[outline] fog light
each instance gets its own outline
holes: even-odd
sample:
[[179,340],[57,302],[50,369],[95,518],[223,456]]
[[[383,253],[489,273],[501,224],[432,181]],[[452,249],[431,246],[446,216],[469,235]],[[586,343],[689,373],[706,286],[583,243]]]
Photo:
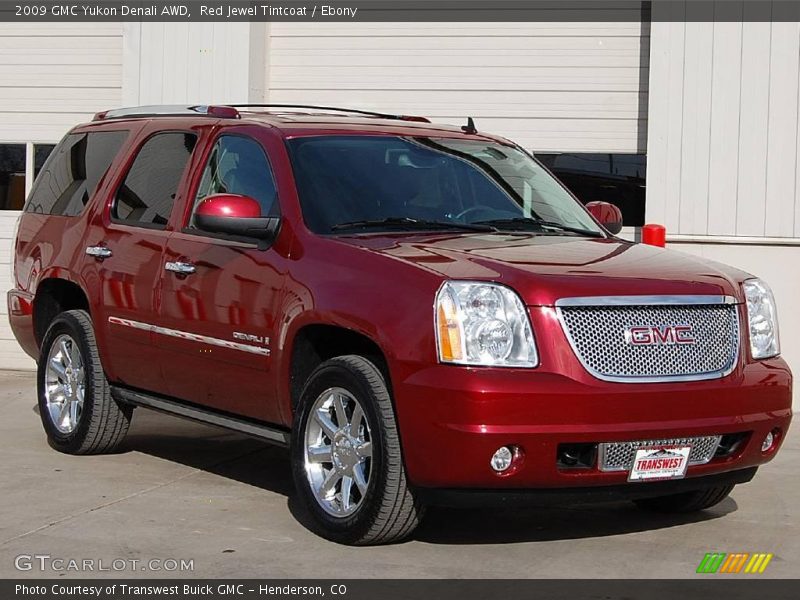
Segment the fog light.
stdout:
[[770,431],[763,440],[761,448],[762,452],[766,452],[770,450],[774,444],[775,438],[772,431]]
[[500,472],[506,471],[511,465],[513,460],[514,454],[511,448],[505,446],[500,448],[495,452],[490,461],[490,465],[495,471]]

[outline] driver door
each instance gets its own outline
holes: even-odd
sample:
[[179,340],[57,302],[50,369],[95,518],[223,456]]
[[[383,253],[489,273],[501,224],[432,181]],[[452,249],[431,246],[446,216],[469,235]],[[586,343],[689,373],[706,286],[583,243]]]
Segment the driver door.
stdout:
[[272,354],[275,323],[286,268],[285,259],[274,248],[259,250],[257,245],[202,231],[194,225],[193,212],[205,197],[219,193],[248,195],[259,202],[263,216],[278,216],[276,187],[266,152],[256,138],[225,133],[214,140],[195,193],[189,196],[191,204],[184,228],[173,233],[168,239],[165,251],[160,322],[171,334],[157,336],[165,361],[163,369],[170,395],[181,400],[235,414],[275,423],[280,420],[271,385]]

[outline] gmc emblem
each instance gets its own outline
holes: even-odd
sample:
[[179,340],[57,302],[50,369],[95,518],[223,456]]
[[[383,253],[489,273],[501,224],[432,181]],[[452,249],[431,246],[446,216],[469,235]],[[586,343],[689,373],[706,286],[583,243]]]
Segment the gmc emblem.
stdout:
[[688,325],[675,325],[657,326],[635,326],[626,328],[625,333],[626,342],[633,345],[639,345],[643,346],[650,345],[694,344],[696,340],[692,335],[692,326]]

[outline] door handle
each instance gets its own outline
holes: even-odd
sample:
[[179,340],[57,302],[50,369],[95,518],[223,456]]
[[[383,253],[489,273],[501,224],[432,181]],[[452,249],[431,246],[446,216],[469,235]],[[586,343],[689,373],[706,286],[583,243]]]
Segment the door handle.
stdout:
[[195,273],[196,268],[193,264],[184,262],[165,262],[165,270],[175,273],[179,275],[189,275]]
[[85,249],[85,254],[96,258],[100,260],[111,257],[113,254],[112,250],[104,246],[90,246]]

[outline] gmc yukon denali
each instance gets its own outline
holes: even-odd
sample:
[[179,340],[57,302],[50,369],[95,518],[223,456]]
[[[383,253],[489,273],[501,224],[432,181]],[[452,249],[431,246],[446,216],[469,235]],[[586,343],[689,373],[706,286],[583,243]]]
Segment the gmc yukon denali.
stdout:
[[768,285],[747,273],[673,251],[620,240],[621,214],[613,205],[595,202],[584,207],[531,154],[506,139],[479,132],[471,119],[460,129],[420,118],[325,107],[274,105],[156,106],[110,110],[71,130],[57,146],[37,178],[18,224],[9,305],[10,324],[22,348],[38,361],[37,394],[42,423],[52,448],[70,454],[109,453],[120,447],[136,407],[147,407],[235,430],[288,448],[299,498],[319,534],[345,544],[384,544],[406,538],[419,523],[426,505],[500,505],[627,499],[648,510],[687,512],[711,508],[776,455],[791,420],[791,372],[779,355],[776,306]]

